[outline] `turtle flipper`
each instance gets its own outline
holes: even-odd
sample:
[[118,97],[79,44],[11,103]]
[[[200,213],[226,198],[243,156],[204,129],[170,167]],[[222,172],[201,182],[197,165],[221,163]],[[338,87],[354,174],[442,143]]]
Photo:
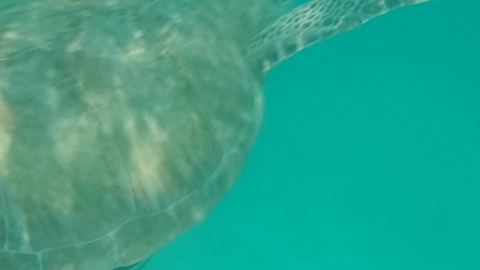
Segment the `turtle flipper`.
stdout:
[[139,270],[143,269],[143,268],[151,258],[151,255],[150,257],[132,265],[129,266],[119,267],[112,270]]
[[290,12],[277,19],[274,23],[259,33],[247,48],[247,53],[250,58],[262,62],[264,71],[269,70],[272,66],[294,54],[296,52],[312,44],[323,40],[338,33],[349,30],[364,23],[370,19],[402,6],[420,3],[430,1],[428,0],[312,0],[294,9]]

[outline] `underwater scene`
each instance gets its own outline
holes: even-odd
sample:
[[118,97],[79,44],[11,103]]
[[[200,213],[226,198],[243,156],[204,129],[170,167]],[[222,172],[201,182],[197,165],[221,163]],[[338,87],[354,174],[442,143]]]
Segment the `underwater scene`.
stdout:
[[434,270],[480,270],[480,1],[474,0],[91,0],[0,0],[0,270]]
[[475,0],[438,0],[393,11],[358,28],[310,47],[275,67],[267,76],[265,87],[265,116],[258,138],[239,178],[225,197],[201,223],[164,247],[148,263],[146,269],[190,270],[195,269],[224,270],[385,270],[426,270],[480,270],[480,63],[480,2]]

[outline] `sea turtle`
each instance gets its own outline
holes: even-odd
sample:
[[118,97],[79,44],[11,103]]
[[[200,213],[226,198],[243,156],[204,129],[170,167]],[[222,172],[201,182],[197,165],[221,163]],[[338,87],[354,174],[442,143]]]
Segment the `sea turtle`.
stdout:
[[202,219],[210,208],[219,200],[235,179],[259,129],[262,116],[262,83],[265,73],[278,62],[310,44],[359,25],[376,16],[398,7],[422,2],[426,0],[314,0],[302,4],[279,0],[3,0],[0,4],[0,269],[8,270],[102,270],[135,268],[163,245]]

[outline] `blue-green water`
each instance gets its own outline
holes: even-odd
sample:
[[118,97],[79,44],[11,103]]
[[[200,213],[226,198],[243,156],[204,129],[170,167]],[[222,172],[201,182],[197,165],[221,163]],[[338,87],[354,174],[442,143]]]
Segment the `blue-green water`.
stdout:
[[150,262],[146,269],[191,270],[229,270],[260,269],[265,270],[358,269],[377,270],[391,269],[480,270],[480,16],[480,2],[476,0],[452,1],[440,0],[434,2],[402,9],[377,19],[358,29],[341,35],[306,50],[280,65],[270,73],[265,87],[266,109],[264,125],[241,176],[231,191],[206,220],[162,249]]

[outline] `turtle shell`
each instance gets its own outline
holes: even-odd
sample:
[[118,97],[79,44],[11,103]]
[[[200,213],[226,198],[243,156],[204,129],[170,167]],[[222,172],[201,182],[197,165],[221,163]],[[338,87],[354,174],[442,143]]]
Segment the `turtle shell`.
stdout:
[[[216,14],[208,5],[202,6],[186,1],[123,1],[99,1],[65,1],[61,0],[21,1],[0,4],[0,262],[2,269],[54,270],[59,269],[111,269],[135,264],[147,257],[164,244],[203,218],[208,210],[221,198],[238,174],[259,127],[262,115],[262,95],[258,78],[241,54],[240,41],[247,34],[232,35],[226,25],[216,23]],[[255,17],[245,18],[254,27]]]

